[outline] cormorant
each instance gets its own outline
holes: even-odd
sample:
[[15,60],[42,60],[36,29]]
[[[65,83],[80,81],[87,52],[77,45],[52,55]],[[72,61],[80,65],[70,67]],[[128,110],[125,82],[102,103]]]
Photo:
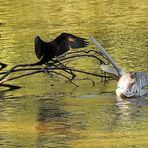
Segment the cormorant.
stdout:
[[69,50],[70,50],[70,46],[72,48],[82,48],[87,46],[88,44],[88,43],[85,38],[78,37],[68,33],[62,33],[56,38],[52,41],[48,42],[43,41],[39,36],[36,36],[34,41],[35,43],[35,51],[36,55],[39,60],[39,61],[31,65],[39,65],[46,64],[54,58],[59,56],[63,54]]

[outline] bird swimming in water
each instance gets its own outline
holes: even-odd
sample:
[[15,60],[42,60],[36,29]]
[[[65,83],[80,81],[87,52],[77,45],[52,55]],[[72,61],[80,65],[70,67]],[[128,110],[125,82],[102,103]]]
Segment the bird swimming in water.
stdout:
[[110,56],[101,46],[92,36],[90,38],[91,40],[94,44],[100,51],[105,58],[111,63],[112,67],[108,65],[101,64],[100,66],[102,70],[109,74],[111,74],[114,79],[118,80],[116,92],[116,95],[122,97],[139,97],[147,94],[145,87],[148,86],[148,73],[140,72],[130,72],[126,73],[119,67],[118,66],[113,60]]
[[56,38],[52,41],[48,42],[43,41],[39,36],[35,37],[35,41],[34,39],[35,45],[35,51],[36,55],[39,60],[39,61],[33,64],[31,64],[32,66],[37,65],[47,64],[48,62],[53,60],[53,58],[57,57],[65,53],[72,48],[82,48],[87,46],[88,45],[88,41],[87,43],[86,39],[78,37],[68,33],[62,33]]

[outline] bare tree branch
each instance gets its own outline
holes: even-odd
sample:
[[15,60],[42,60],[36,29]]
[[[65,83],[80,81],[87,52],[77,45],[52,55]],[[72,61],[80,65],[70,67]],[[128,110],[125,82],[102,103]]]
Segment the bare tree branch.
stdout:
[[29,65],[27,64],[19,64],[13,67],[8,71],[7,71],[5,75],[0,78],[0,84],[2,80],[6,77],[12,72],[15,70],[13,69],[16,69],[18,67],[24,67]]
[[39,70],[37,71],[27,73],[17,76],[10,78],[5,79],[0,82],[0,84],[3,84],[4,82],[11,81],[15,79],[21,78],[22,77],[31,75],[42,72],[42,71]]
[[72,55],[80,53],[89,54],[91,52],[95,54],[103,56],[102,55],[102,53],[95,50],[80,50],[82,51],[78,51],[68,52],[58,57],[58,59],[61,58],[66,57],[64,56],[71,55],[72,53]]
[[[4,83],[10,81],[23,77],[35,74],[42,72],[47,73],[49,74],[54,73],[65,78],[71,82],[73,84],[78,87],[72,80],[74,80],[76,76],[75,72],[76,73],[82,73],[86,75],[89,75],[101,78],[106,80],[106,79],[111,77],[104,75],[106,74],[98,74],[81,70],[72,68],[65,65],[65,63],[69,62],[68,63],[68,65],[71,61],[76,60],[82,58],[92,58],[97,60],[100,64],[102,63],[107,64],[108,61],[103,57],[101,53],[94,50],[84,50],[82,51],[70,52],[63,55],[59,57],[54,60],[49,62],[48,65],[47,65],[43,67],[31,67],[30,68],[31,64],[19,64],[13,67],[9,70],[5,72],[1,72],[0,75],[4,75],[1,77],[0,78],[0,86],[5,85]],[[23,72],[25,71],[29,71],[26,73],[20,74],[16,76],[9,78],[6,77],[12,73]],[[90,80],[95,86],[95,83],[92,79],[88,78],[83,78],[80,80]],[[64,75],[66,74],[70,74],[71,78],[69,78],[69,76]],[[62,71],[65,73],[58,72],[56,71]]]
[[1,87],[6,87],[10,89],[8,90],[12,90],[22,88],[20,87],[15,85],[7,84],[0,84]]
[[73,84],[77,87],[79,86],[77,85],[72,81],[73,80],[68,77],[62,74],[55,71],[51,71],[51,72],[61,76],[67,79]]
[[96,55],[82,54],[76,54],[78,55],[74,55],[67,57],[62,58],[64,59],[59,59],[59,61],[64,61],[68,59],[80,58],[85,57],[95,58],[96,59],[100,62],[105,64],[103,60],[102,60],[98,57]]

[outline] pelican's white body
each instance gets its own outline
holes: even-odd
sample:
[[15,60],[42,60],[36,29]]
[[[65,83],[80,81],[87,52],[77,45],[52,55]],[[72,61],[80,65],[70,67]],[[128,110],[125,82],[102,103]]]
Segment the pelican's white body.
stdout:
[[[126,73],[121,76],[117,84],[116,94],[117,96],[132,97],[139,97],[145,95],[147,93],[145,89],[144,88],[144,84],[146,81],[146,80],[142,74],[143,73],[138,72],[140,73],[136,73],[138,74],[134,76],[135,73]],[[140,74],[141,78],[142,79],[137,79]],[[143,83],[142,81],[143,79]]]

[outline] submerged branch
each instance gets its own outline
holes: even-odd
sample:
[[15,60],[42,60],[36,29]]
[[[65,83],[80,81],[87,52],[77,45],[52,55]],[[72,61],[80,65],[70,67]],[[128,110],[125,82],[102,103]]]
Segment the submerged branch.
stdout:
[[0,84],[3,84],[4,82],[11,81],[15,79],[16,79],[26,76],[32,75],[38,73],[42,72],[40,71],[33,71],[35,72],[31,72],[23,74],[17,76],[13,76],[15,77],[4,79],[3,82],[2,80]]
[[[74,73],[81,73],[101,78],[106,78],[104,79],[110,78],[109,76],[98,74],[81,70],[72,68],[70,67],[68,67],[64,64],[68,62],[68,65],[72,60],[76,60],[82,58],[92,58],[97,60],[100,64],[102,63],[106,64],[106,59],[103,58],[100,52],[98,52],[94,50],[88,50],[86,51],[82,50],[84,51],[71,52],[67,53],[62,56],[58,57],[54,62],[54,60],[49,62],[49,64],[44,67],[32,67],[31,64],[20,64],[16,65],[9,70],[5,72],[1,72],[0,75],[4,75],[1,77],[0,78],[0,86],[5,85],[4,83],[10,81],[23,77],[39,73],[43,72],[46,73],[50,74],[52,73],[56,74],[65,78],[73,84],[78,87],[72,80],[74,80],[77,75]],[[16,76],[10,77],[12,78],[8,78],[6,77],[12,73],[23,72],[25,71],[29,71],[26,73],[20,74]],[[94,86],[94,81],[88,78],[83,78],[83,80],[91,80],[93,83]],[[64,74],[67,74],[71,76],[71,78],[68,76]],[[58,72],[56,71],[62,71],[65,73]],[[95,54],[92,54],[93,53]]]
[[73,80],[68,77],[62,74],[55,71],[51,71],[51,72],[61,76],[67,79],[74,85],[77,87],[79,86],[77,85],[72,81]]
[[105,64],[103,60],[102,60],[98,57],[94,55],[90,55],[82,54],[78,54],[76,55],[69,56],[67,57],[62,58],[64,59],[59,59],[60,62],[61,60],[61,62],[66,60],[69,59],[79,58],[86,57],[94,58],[98,60],[100,62]]
[[79,51],[76,51],[68,52],[58,57],[58,59],[62,58],[68,55],[72,55],[81,53],[88,54],[91,52],[100,56],[101,55],[102,57],[102,53],[95,50],[83,50]]
[[5,75],[0,78],[0,84],[1,82],[4,78],[5,78],[18,67],[24,67],[29,65],[27,64],[19,64],[13,67],[8,71],[5,73]]
[[0,84],[1,87],[6,87],[10,89],[8,90],[12,90],[22,88],[19,86],[8,84]]

